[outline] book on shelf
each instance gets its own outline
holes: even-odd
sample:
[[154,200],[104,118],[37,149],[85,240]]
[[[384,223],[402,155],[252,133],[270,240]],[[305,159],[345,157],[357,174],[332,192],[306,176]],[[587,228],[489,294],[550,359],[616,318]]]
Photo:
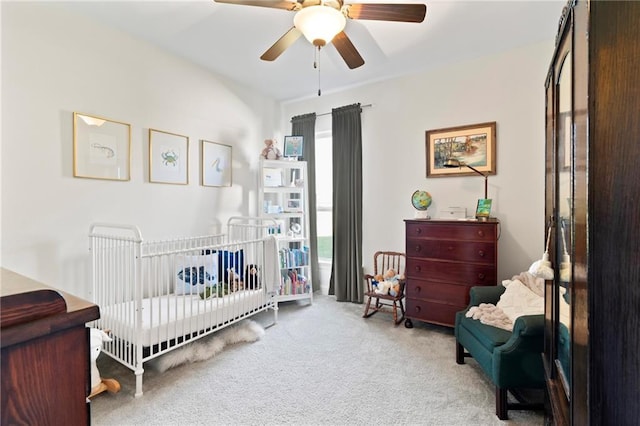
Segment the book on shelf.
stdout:
[[287,247],[279,249],[280,267],[283,268],[290,268],[294,267],[307,266],[309,263],[309,248],[305,246],[301,248],[287,248]]
[[287,271],[282,271],[281,276],[280,290],[279,293],[281,295],[295,295],[306,294],[309,290],[308,282],[307,278],[303,274],[296,270],[289,270]]

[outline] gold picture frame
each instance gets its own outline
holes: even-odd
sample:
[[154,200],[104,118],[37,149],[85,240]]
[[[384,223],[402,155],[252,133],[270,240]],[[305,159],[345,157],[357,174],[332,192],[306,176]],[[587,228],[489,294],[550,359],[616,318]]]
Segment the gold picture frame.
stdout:
[[201,140],[202,152],[202,172],[202,181],[201,182],[202,186],[221,187],[232,187],[232,146],[205,140]]
[[130,181],[131,143],[131,125],[126,123],[112,120],[103,117],[76,112],[73,112],[73,177],[125,181]]
[[187,136],[155,129],[149,129],[149,181],[155,183],[162,183],[188,185],[189,181],[189,163],[188,159],[189,149],[189,137]]
[[[496,175],[496,121],[483,123],[438,129],[426,131],[426,177],[467,176],[475,175],[475,172],[463,165],[469,165],[486,175]],[[463,167],[445,168],[445,163],[449,159],[458,160]]]

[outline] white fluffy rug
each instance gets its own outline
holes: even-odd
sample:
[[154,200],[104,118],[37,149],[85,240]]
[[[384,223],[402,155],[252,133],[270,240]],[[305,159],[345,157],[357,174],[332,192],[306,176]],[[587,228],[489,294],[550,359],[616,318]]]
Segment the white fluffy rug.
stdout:
[[244,320],[236,324],[228,327],[209,336],[200,339],[152,360],[147,364],[156,371],[162,372],[182,364],[201,361],[209,359],[221,352],[227,345],[243,342],[253,342],[259,340],[265,333],[264,329],[256,322],[252,320]]

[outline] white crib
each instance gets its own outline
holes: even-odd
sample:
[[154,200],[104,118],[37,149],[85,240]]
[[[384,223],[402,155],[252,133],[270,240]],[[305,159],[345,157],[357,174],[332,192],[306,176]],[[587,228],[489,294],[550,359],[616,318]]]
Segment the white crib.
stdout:
[[109,331],[113,341],[104,344],[103,352],[132,370],[136,376],[136,397],[142,396],[143,363],[258,313],[271,309],[277,322],[277,300],[275,296],[279,285],[277,246],[272,231],[276,224],[267,218],[233,217],[228,221],[226,234],[151,241],[144,241],[139,228],[135,226],[98,223],[91,225],[89,235],[92,260],[93,300],[100,308],[101,318],[91,326]]

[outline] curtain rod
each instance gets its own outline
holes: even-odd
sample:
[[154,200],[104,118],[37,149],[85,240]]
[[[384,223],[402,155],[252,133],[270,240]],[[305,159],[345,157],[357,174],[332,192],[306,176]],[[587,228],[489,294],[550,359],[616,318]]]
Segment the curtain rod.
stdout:
[[[316,114],[316,117],[328,115],[332,114],[332,112],[328,112],[324,113]],[[371,107],[374,105],[372,104],[364,104],[366,105],[361,105],[361,108]]]

